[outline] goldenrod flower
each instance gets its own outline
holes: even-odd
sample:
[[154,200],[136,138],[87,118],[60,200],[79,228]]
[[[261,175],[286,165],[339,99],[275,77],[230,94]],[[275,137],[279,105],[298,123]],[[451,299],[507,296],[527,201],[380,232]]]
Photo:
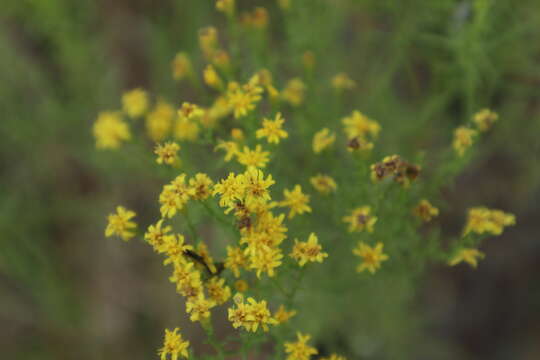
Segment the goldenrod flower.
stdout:
[[317,236],[312,232],[309,237],[307,242],[300,242],[295,238],[295,244],[290,255],[293,258],[300,264],[298,265],[302,267],[308,262],[317,262],[322,263],[324,258],[328,257],[327,253],[322,251],[322,246],[318,244],[318,240]]
[[485,258],[485,254],[476,249],[472,248],[462,248],[450,259],[449,264],[450,266],[454,266],[462,262],[468,263],[471,267],[476,268],[478,264],[478,260]]
[[317,174],[316,176],[310,178],[310,181],[312,185],[316,190],[325,195],[336,191],[337,185],[333,178],[329,177],[331,176],[321,174]]
[[199,127],[196,122],[184,117],[181,117],[177,119],[174,131],[175,136],[178,140],[193,141],[197,140],[199,133]]
[[180,80],[192,74],[192,67],[190,59],[186,53],[181,52],[176,55],[171,64],[173,76],[174,80]]
[[238,247],[227,246],[226,248],[227,252],[227,256],[225,260],[225,265],[224,263],[225,268],[229,269],[233,272],[234,276],[238,278],[240,275],[240,269],[247,267],[247,259],[244,254],[243,250]]
[[221,149],[225,151],[225,156],[224,158],[227,162],[231,160],[237,155],[239,151],[239,147],[237,142],[231,141],[226,141],[220,140],[214,150],[218,150]]
[[157,351],[159,356],[160,356],[160,360],[177,360],[179,356],[184,358],[188,358],[188,353],[187,349],[190,343],[189,341],[183,340],[182,335],[177,332],[180,330],[178,327],[171,331],[165,328],[165,334],[163,347]]
[[223,71],[228,72],[230,68],[230,59],[229,54],[225,51],[221,49],[215,51],[211,60],[213,64]]
[[271,185],[275,184],[275,182],[270,174],[265,180],[264,178],[264,174],[261,170],[251,167],[244,173],[244,180],[246,203],[249,203],[253,201],[263,201],[270,200],[270,195],[268,189]]
[[268,325],[276,325],[277,321],[272,317],[265,300],[258,302],[253,298],[249,297],[246,304],[240,294],[236,294],[234,299],[236,305],[228,309],[228,319],[231,321],[234,328],[244,327],[248,331],[255,332],[261,327],[266,333],[269,329]]
[[473,145],[474,137],[479,133],[475,130],[462,126],[455,129],[454,134],[454,138],[452,146],[459,156],[463,156],[466,150]]
[[274,317],[277,321],[279,324],[287,322],[290,319],[295,316],[297,312],[295,310],[287,311],[284,306],[285,305],[280,305],[280,306],[276,312],[274,313]]
[[183,235],[179,234],[175,236],[165,236],[164,241],[163,248],[165,249],[166,259],[164,262],[165,265],[172,263],[174,264],[185,261],[184,255],[187,250],[193,250],[192,246],[185,243],[185,239]]
[[228,16],[232,16],[234,14],[235,8],[235,0],[217,0],[216,3],[216,9],[228,15]]
[[179,160],[177,153],[180,149],[180,147],[177,143],[173,142],[168,142],[164,144],[158,144],[156,147],[154,152],[159,156],[155,161],[159,164],[164,164],[171,165],[178,164]]
[[494,112],[489,109],[483,109],[473,115],[473,121],[477,127],[481,132],[484,132],[490,129],[494,123],[498,120],[498,114]]
[[213,27],[206,27],[200,29],[198,33],[199,37],[199,44],[201,49],[203,53],[207,59],[211,59],[218,45],[218,35],[217,30]]
[[371,177],[373,181],[380,181],[391,176],[395,182],[405,187],[409,186],[412,181],[416,180],[419,175],[421,170],[420,166],[409,163],[397,155],[392,155],[384,158],[381,162],[373,164],[371,167]]
[[116,112],[103,112],[99,114],[97,119],[93,126],[93,133],[96,140],[96,147],[99,149],[114,149],[119,148],[122,142],[132,139],[129,127],[122,119],[120,113]]
[[475,207],[470,209],[469,208],[466,226],[465,225],[464,235],[466,235],[470,232],[481,234],[487,233],[495,235],[501,235],[505,227],[515,225],[516,220],[513,214],[502,212],[504,211],[482,207]]
[[314,153],[317,154],[321,152],[330,146],[335,142],[336,136],[334,133],[330,133],[330,131],[328,128],[324,128],[314,134],[312,145]]
[[206,284],[206,288],[211,299],[215,301],[219,305],[225,303],[231,296],[231,291],[229,287],[224,284],[225,279],[220,279],[217,277],[212,277]]
[[122,240],[126,241],[132,238],[136,234],[132,231],[137,226],[135,222],[129,220],[136,216],[135,212],[128,210],[122,206],[118,206],[116,209],[117,213],[115,214],[110,214],[108,217],[108,224],[105,231],[105,236],[110,237],[114,235],[119,236]]
[[318,351],[314,348],[308,345],[307,344],[311,337],[310,335],[302,335],[299,331],[297,334],[297,342],[287,342],[283,345],[285,345],[285,352],[288,353],[287,360],[309,360],[312,355],[318,354]]
[[282,98],[289,103],[294,106],[298,106],[303,103],[305,95],[305,89],[306,87],[302,80],[298,78],[292,78],[286,85],[281,94]]
[[189,186],[192,188],[193,192],[192,198],[198,200],[204,200],[208,198],[211,194],[211,189],[213,186],[213,181],[206,174],[202,173],[197,173],[194,178],[189,179]]
[[203,285],[200,272],[194,268],[194,264],[192,262],[184,261],[173,262],[174,268],[172,276],[168,278],[172,282],[176,284],[176,289],[178,293],[187,298],[195,298],[203,294]]
[[428,222],[434,217],[438,216],[439,212],[439,210],[431,204],[428,200],[424,199],[422,199],[419,203],[413,210],[414,215],[415,215],[421,219],[426,222]]
[[144,238],[153,248],[156,252],[161,253],[166,252],[165,240],[165,236],[171,236],[167,234],[172,231],[172,226],[166,226],[162,228],[163,220],[164,219],[160,219],[155,225],[150,225],[146,233],[145,232]]
[[194,194],[194,190],[185,183],[186,174],[181,174],[174,179],[170,184],[164,186],[163,190],[159,197],[159,202],[161,205],[160,211],[162,216],[170,218],[174,216],[179,209],[180,211]]
[[123,94],[122,99],[123,109],[128,116],[132,118],[136,118],[141,116],[145,114],[148,108],[149,104],[147,92],[140,88],[136,88]]
[[358,151],[367,151],[372,149],[374,145],[373,144],[373,143],[367,140],[357,136],[358,137],[351,138],[347,143],[347,149],[349,152]]
[[245,167],[265,168],[269,160],[269,152],[263,151],[261,145],[257,145],[253,151],[246,146],[244,146],[242,151],[240,151],[236,154],[237,160],[240,164],[247,166]]
[[373,232],[373,228],[377,220],[376,216],[371,215],[371,210],[370,206],[362,206],[352,210],[351,215],[343,217],[343,222],[349,223],[348,232],[357,232],[366,231],[370,233]]
[[268,11],[263,7],[256,7],[251,13],[247,12],[243,13],[241,18],[241,22],[244,26],[256,28],[260,29],[265,28],[268,24]]
[[175,115],[174,109],[171,105],[164,101],[160,100],[152,111],[147,114],[145,123],[148,135],[154,142],[162,141],[170,132]]
[[263,90],[259,83],[259,75],[254,75],[246,85],[245,83],[242,87],[236,82],[229,83],[226,96],[228,104],[232,109],[236,119],[246,116],[250,112],[255,109],[256,104],[261,100],[261,94]]
[[351,115],[342,119],[342,122],[344,126],[344,130],[348,138],[351,139],[357,137],[361,139],[366,139],[369,137],[373,138],[377,137],[381,129],[380,125],[375,121],[369,118],[365,115],[360,112],[355,110]]
[[191,103],[187,102],[183,102],[180,109],[178,110],[178,114],[181,119],[196,119],[202,117],[204,114],[204,110],[199,107],[198,105]]
[[214,185],[213,195],[219,194],[221,195],[219,203],[220,206],[225,207],[232,205],[235,200],[240,200],[243,198],[245,190],[245,181],[243,175],[236,175],[231,172],[226,179],[221,179],[220,182]]
[[209,318],[211,314],[210,313],[210,309],[214,307],[217,304],[212,300],[207,300],[201,292],[198,296],[188,298],[186,305],[186,312],[190,314],[190,320],[194,322],[197,321],[202,321]]
[[379,242],[374,246],[376,247],[371,247],[363,242],[359,242],[357,247],[353,250],[353,254],[354,254],[362,258],[362,262],[357,268],[357,272],[362,272],[366,270],[373,274],[376,270],[380,268],[382,261],[386,261],[389,257],[383,253],[383,243]]
[[291,191],[287,189],[284,190],[284,198],[278,205],[282,207],[289,207],[290,211],[288,217],[288,218],[292,218],[298,214],[299,216],[305,212],[311,213],[312,209],[308,204],[309,202],[309,195],[302,193],[302,189],[300,185],[295,185],[294,189]]
[[280,248],[261,247],[250,256],[250,268],[256,270],[256,274],[259,279],[263,272],[268,274],[267,275],[272,278],[275,274],[275,269],[281,265],[283,256]]
[[285,120],[282,118],[281,113],[277,113],[275,120],[271,120],[266,118],[263,119],[263,127],[256,131],[256,138],[262,138],[266,136],[268,143],[274,143],[278,144],[282,138],[284,139],[288,137],[288,133],[281,128]]
[[332,79],[331,83],[333,88],[339,91],[344,90],[350,90],[355,88],[356,87],[356,83],[345,73],[337,73]]
[[223,87],[223,83],[219,75],[216,71],[212,65],[207,65],[203,73],[204,80],[206,84],[210,87],[214,89],[219,90]]

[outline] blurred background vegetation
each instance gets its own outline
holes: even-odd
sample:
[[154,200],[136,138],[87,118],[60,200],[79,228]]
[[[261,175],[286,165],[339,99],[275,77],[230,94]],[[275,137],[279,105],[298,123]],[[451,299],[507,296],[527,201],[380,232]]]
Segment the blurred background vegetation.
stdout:
[[[347,110],[357,108],[381,122],[383,127],[382,146],[389,152],[412,156],[417,149],[426,149],[426,157],[450,143],[452,131],[480,108],[489,107],[498,112],[501,120],[482,143],[467,170],[444,187],[441,223],[442,235],[459,233],[468,206],[485,205],[516,213],[518,225],[483,246],[487,256],[479,268],[434,266],[421,276],[401,279],[399,283],[378,282],[380,296],[356,302],[353,289],[335,289],[333,301],[348,312],[323,307],[329,294],[318,294],[299,322],[313,333],[318,348],[331,347],[363,359],[540,359],[540,250],[538,217],[540,213],[540,103],[539,99],[540,73],[540,1],[438,0],[383,1],[379,0],[292,0],[292,9],[284,14],[274,1],[237,1],[240,11],[264,5],[270,13],[269,46],[241,54],[247,74],[272,61],[281,63],[287,72],[273,74],[282,83],[299,72],[303,52],[313,50],[317,63],[312,82],[328,82],[332,75],[345,70],[358,84],[357,89],[342,99]],[[134,242],[128,245],[103,238],[106,216],[118,202],[135,209],[142,224],[148,224],[156,214],[155,197],[162,180],[133,152],[97,152],[90,128],[99,110],[118,108],[122,91],[140,86],[179,104],[181,100],[196,100],[200,95],[172,80],[170,62],[178,51],[197,54],[197,29],[213,24],[221,32],[227,25],[210,0],[151,1],[147,0],[70,1],[66,0],[6,0],[0,13],[0,318],[0,346],[3,359],[155,359],[163,328],[180,324],[197,348],[203,349],[201,330],[187,321],[177,295],[167,281],[167,272],[145,244]],[[312,121],[321,126],[344,115],[308,89],[307,107],[301,121]],[[332,282],[331,276],[320,271],[315,275],[323,282]],[[378,307],[388,309],[385,314],[376,313]]]

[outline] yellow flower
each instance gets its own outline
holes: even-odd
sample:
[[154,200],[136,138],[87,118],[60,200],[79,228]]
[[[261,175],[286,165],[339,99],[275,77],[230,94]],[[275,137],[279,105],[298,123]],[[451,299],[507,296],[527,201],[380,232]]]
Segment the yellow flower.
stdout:
[[304,100],[305,95],[305,91],[306,85],[298,78],[294,78],[289,81],[286,85],[281,94],[284,100],[288,102],[294,106],[299,106]]
[[333,88],[339,91],[344,90],[350,90],[355,88],[356,87],[356,83],[345,73],[338,73],[333,77],[331,82]]
[[246,281],[242,280],[237,280],[234,285],[236,290],[241,293],[247,291],[248,289],[248,285]]
[[492,126],[498,119],[498,114],[488,109],[483,109],[473,115],[473,121],[479,130],[482,132],[489,130]]
[[118,206],[116,210],[118,212],[115,214],[110,214],[108,217],[108,224],[105,231],[105,236],[110,237],[114,235],[118,236],[126,241],[132,238],[136,234],[132,231],[137,226],[135,222],[129,220],[136,216],[135,212],[128,210],[122,206]]
[[192,67],[190,59],[186,53],[181,52],[176,55],[171,64],[172,68],[173,78],[176,80],[180,80],[192,74]]
[[295,238],[295,244],[291,253],[290,256],[294,258],[299,264],[302,268],[307,262],[317,262],[322,263],[324,258],[328,257],[327,253],[322,251],[322,246],[318,244],[318,240],[317,236],[312,232],[309,237],[307,242],[300,242]]
[[335,181],[334,180],[334,179],[327,175],[319,174],[315,176],[310,178],[310,181],[312,185],[316,190],[325,195],[336,191],[337,186]]
[[238,278],[240,275],[240,268],[246,268],[247,264],[247,259],[244,254],[242,250],[238,247],[227,246],[226,248],[227,252],[227,256],[224,264],[225,268],[229,269],[233,272],[234,276]]
[[323,128],[314,135],[312,145],[314,153],[317,154],[321,152],[325,149],[332,145],[335,141],[336,137],[333,133],[331,134],[328,128]]
[[204,200],[208,198],[211,194],[211,189],[213,185],[213,181],[206,174],[202,173],[197,173],[194,178],[189,179],[189,186],[193,189],[193,193],[192,197],[197,200]]
[[268,191],[268,188],[275,183],[270,174],[265,180],[264,178],[264,174],[261,170],[251,167],[244,173],[244,180],[246,203],[249,203],[253,201],[263,201],[270,200],[270,195]]
[[199,127],[196,122],[184,117],[179,117],[176,122],[174,134],[176,138],[180,140],[193,141],[197,140],[199,133]]
[[463,156],[466,150],[473,145],[473,139],[478,134],[476,130],[462,126],[455,129],[454,133],[453,148],[457,152],[459,156]]
[[220,206],[225,207],[232,205],[235,200],[240,200],[243,198],[245,190],[245,183],[243,175],[236,175],[231,172],[226,179],[221,179],[220,182],[214,185],[213,195],[219,194],[221,195],[219,203]]
[[269,160],[269,152],[263,151],[261,145],[256,145],[255,149],[251,150],[246,146],[243,147],[243,150],[238,152],[236,156],[237,156],[237,161],[241,164],[247,166],[245,167],[265,168]]
[[358,151],[367,151],[372,149],[374,145],[373,144],[373,143],[365,139],[361,138],[357,136],[358,137],[351,138],[347,143],[347,149],[349,152]]
[[173,235],[164,237],[164,243],[163,247],[165,251],[167,257],[164,263],[166,265],[171,263],[175,264],[176,263],[182,262],[185,260],[184,256],[185,252],[189,250],[193,250],[193,246],[185,244],[185,239],[183,235],[178,234],[175,236]]
[[154,152],[159,156],[155,161],[159,164],[164,164],[171,165],[178,164],[179,160],[177,153],[181,147],[177,143],[173,142],[168,142],[164,144],[158,144],[156,147]]
[[217,0],[216,3],[216,9],[228,15],[228,16],[232,16],[234,14],[235,8],[235,0]]
[[215,150],[217,150],[221,149],[225,151],[225,161],[229,161],[233,159],[238,153],[239,152],[239,148],[238,143],[237,143],[233,141],[226,141],[220,140],[215,148]]
[[281,265],[283,256],[280,248],[261,247],[250,256],[250,268],[256,270],[256,274],[259,279],[261,275],[264,271],[269,277],[273,277],[275,274],[275,269]]
[[149,106],[149,102],[147,93],[142,89],[138,88],[127,92],[123,94],[122,99],[123,109],[129,117],[134,118],[140,117],[145,114]]
[[228,286],[224,285],[225,279],[220,279],[217,277],[212,277],[206,284],[206,288],[210,297],[219,305],[225,303],[231,296],[231,291]]
[[266,118],[263,119],[263,128],[256,130],[256,138],[262,138],[266,136],[268,143],[274,143],[278,144],[281,138],[285,139],[288,137],[288,133],[281,128],[285,120],[282,118],[281,113],[277,113],[275,120],[271,120]]
[[147,114],[145,123],[148,135],[154,142],[162,141],[170,132],[175,114],[174,108],[169,104],[160,99],[152,111]]
[[210,87],[218,90],[222,88],[223,87],[223,83],[220,77],[212,65],[207,65],[203,73],[205,83]]
[[194,263],[186,261],[173,262],[174,268],[173,276],[169,277],[170,281],[176,284],[176,289],[178,293],[187,298],[196,298],[203,294],[203,284],[201,280],[201,275],[199,271],[194,268]]
[[373,138],[377,137],[381,129],[380,125],[375,121],[369,118],[360,112],[355,110],[351,115],[342,119],[342,122],[344,126],[344,130],[348,138],[351,139],[357,137],[361,139],[366,139],[369,135],[369,137]]
[[170,218],[174,216],[179,209],[180,211],[194,194],[194,190],[185,183],[185,174],[181,174],[174,179],[170,184],[165,185],[159,198],[159,202],[161,205],[160,211],[162,216]]
[[284,190],[284,200],[277,204],[282,207],[289,207],[290,211],[287,218],[292,218],[298,214],[299,216],[305,212],[311,213],[312,209],[308,204],[309,202],[309,195],[303,194],[302,190],[300,185],[295,185],[294,189],[291,192],[287,189]]
[[287,360],[309,360],[312,355],[318,354],[318,351],[314,348],[306,344],[312,336],[306,335],[302,335],[299,331],[297,334],[297,342],[287,342],[283,345],[285,345],[285,352],[288,353]]
[[230,59],[229,55],[226,51],[219,49],[221,50],[216,50],[212,58],[212,63],[219,68],[226,72],[229,72],[230,66]]
[[438,216],[439,212],[439,210],[431,204],[428,200],[424,199],[422,199],[419,203],[413,210],[414,215],[415,215],[421,219],[426,222],[428,222],[434,217]]
[[374,182],[380,181],[391,176],[395,182],[405,187],[409,186],[412,181],[416,180],[419,175],[421,170],[420,166],[409,163],[397,155],[394,155],[386,157],[380,162],[371,165],[371,177]]
[[226,96],[228,104],[232,109],[236,119],[246,116],[250,112],[255,109],[256,104],[261,100],[261,94],[263,90],[259,83],[259,76],[255,74],[249,81],[249,82],[241,87],[238,83],[229,83]]
[[241,294],[236,294],[234,299],[236,305],[228,309],[228,319],[231,321],[234,328],[244,327],[248,331],[255,332],[261,327],[265,332],[269,330],[268,325],[276,325],[277,321],[272,317],[265,300],[258,302],[253,298],[249,297],[246,304]]
[[196,119],[202,117],[204,114],[204,110],[199,107],[198,105],[187,102],[183,102],[181,107],[178,111],[178,114],[181,119]]
[[462,248],[450,259],[449,264],[450,266],[454,266],[462,262],[468,263],[471,267],[476,268],[478,264],[478,260],[485,258],[485,254],[476,249],[472,248]]
[[93,126],[93,133],[96,140],[96,147],[99,149],[114,149],[119,148],[122,142],[132,139],[129,127],[122,119],[121,115],[117,112],[103,112],[99,114],[97,119]]
[[166,252],[166,246],[165,237],[169,236],[171,235],[166,235],[172,230],[172,226],[166,226],[162,228],[163,220],[164,219],[160,219],[155,225],[150,225],[147,231],[144,236],[145,240],[151,245],[156,252],[161,253]]
[[348,232],[357,232],[366,231],[370,233],[373,232],[373,228],[377,220],[376,216],[371,215],[371,208],[368,206],[363,206],[352,210],[351,215],[343,217],[343,222],[349,223]]
[[190,343],[188,340],[184,341],[181,334],[177,333],[180,329],[178,327],[171,331],[165,328],[165,334],[163,347],[157,351],[159,356],[160,356],[160,360],[177,360],[179,356],[184,358],[188,358],[188,353],[187,349]]
[[295,316],[297,312],[295,310],[287,311],[284,306],[285,305],[280,305],[280,306],[277,311],[274,315],[274,317],[277,321],[277,322],[281,324],[286,322],[294,316]]
[[231,138],[235,141],[241,142],[242,141],[246,138],[245,137],[243,130],[239,128],[235,128],[231,129]]
[[464,232],[464,236],[471,232],[482,234],[487,233],[495,235],[501,235],[505,227],[515,225],[516,220],[513,214],[502,212],[504,211],[482,207],[475,207],[470,209],[469,208],[467,221]]
[[199,44],[202,51],[206,58],[211,59],[218,45],[218,35],[217,30],[213,27],[207,27],[200,29],[198,34],[199,36]]
[[186,305],[186,312],[190,314],[190,320],[194,322],[197,321],[201,321],[209,318],[211,314],[209,310],[217,304],[212,300],[207,300],[201,292],[198,296],[188,298]]
[[243,13],[242,16],[241,21],[244,26],[247,26],[260,29],[265,28],[268,24],[268,13],[266,9],[262,7],[256,7],[252,13]]
[[380,268],[382,261],[386,261],[389,256],[383,253],[383,243],[378,242],[375,247],[371,247],[363,242],[359,242],[357,247],[353,250],[353,254],[354,254],[362,258],[362,262],[357,268],[357,272],[362,272],[367,269],[372,274],[376,272],[376,270]]

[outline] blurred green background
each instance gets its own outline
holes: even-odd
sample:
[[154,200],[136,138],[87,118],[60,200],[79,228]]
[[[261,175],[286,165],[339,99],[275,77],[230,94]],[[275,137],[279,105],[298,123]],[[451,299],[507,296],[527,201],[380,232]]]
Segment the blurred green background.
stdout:
[[[204,350],[200,329],[187,321],[177,295],[167,281],[167,272],[146,245],[136,241],[128,244],[103,238],[106,216],[118,202],[136,210],[143,225],[155,218],[155,197],[162,180],[137,158],[137,152],[96,152],[90,128],[99,110],[119,108],[121,92],[139,86],[167,97],[176,104],[192,95],[190,89],[172,81],[170,62],[178,51],[197,53],[197,30],[210,24],[225,30],[224,16],[214,11],[214,0],[151,1],[147,0],[5,0],[0,11],[0,255],[0,358],[13,359],[155,359],[163,328],[180,325],[198,349]],[[516,213],[518,225],[486,243],[482,250],[488,255],[479,268],[434,266],[412,284],[393,284],[387,288],[389,313],[375,327],[380,334],[349,333],[346,312],[336,317],[333,308],[298,320],[311,330],[318,348],[333,347],[362,359],[540,359],[540,246],[538,217],[540,213],[540,41],[540,2],[533,0],[466,1],[292,0],[292,10],[284,14],[273,1],[237,1],[240,11],[263,5],[269,10],[271,40],[263,55],[277,59],[293,70],[306,50],[313,51],[318,61],[314,81],[324,82],[344,70],[358,83],[358,89],[343,99],[345,109],[359,108],[382,122],[384,135],[381,145],[388,151],[408,155],[420,148],[436,151],[451,142],[451,131],[482,107],[492,107],[501,117],[494,130],[477,146],[479,150],[467,170],[443,189],[444,206],[440,223],[443,235],[459,233],[468,206],[485,205]],[[363,309],[342,301],[360,322]],[[312,114],[326,105],[320,98],[311,108]],[[296,74],[273,75],[282,81]],[[313,300],[313,307],[320,310],[317,298]]]

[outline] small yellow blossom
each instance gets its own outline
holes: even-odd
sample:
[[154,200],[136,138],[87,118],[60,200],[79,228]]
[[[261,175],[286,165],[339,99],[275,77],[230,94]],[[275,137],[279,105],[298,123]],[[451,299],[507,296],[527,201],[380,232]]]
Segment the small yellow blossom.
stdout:
[[108,217],[108,224],[105,231],[105,236],[110,237],[114,235],[118,236],[126,241],[132,238],[136,234],[132,231],[137,226],[135,222],[129,220],[136,216],[135,212],[128,210],[122,206],[118,206],[116,209],[117,213],[115,214],[110,214]]
[[478,264],[478,260],[485,258],[485,254],[476,249],[472,248],[462,248],[450,259],[449,264],[450,266],[454,266],[462,262],[468,263],[471,267],[476,268]]
[[189,180],[189,186],[192,188],[193,192],[192,198],[198,200],[204,200],[208,198],[211,194],[211,189],[213,186],[213,181],[209,177],[209,176],[203,173],[197,173],[194,177]]
[[295,310],[287,311],[284,306],[285,305],[280,305],[280,306],[276,312],[275,311],[274,317],[277,321],[279,324],[287,322],[290,319],[295,316],[297,312]]
[[177,360],[179,357],[188,358],[188,352],[187,350],[190,344],[190,342],[186,340],[183,340],[182,335],[177,332],[180,330],[178,327],[171,331],[165,328],[165,334],[163,347],[157,351],[159,356],[160,356],[160,360]]
[[221,149],[225,151],[225,161],[229,161],[233,159],[238,153],[239,152],[239,148],[238,143],[237,143],[233,141],[226,141],[220,140],[217,146],[216,144],[215,150],[219,150]]
[[280,141],[280,139],[284,139],[288,137],[288,133],[281,128],[285,120],[282,118],[281,113],[277,113],[275,120],[271,120],[266,118],[263,119],[263,127],[256,131],[256,137],[259,138],[263,138],[263,137],[267,138],[268,143],[273,143],[278,144]]
[[464,236],[471,232],[479,234],[488,233],[494,235],[501,235],[505,227],[515,225],[516,221],[513,214],[502,212],[504,211],[493,209],[489,209],[485,207],[476,207],[469,209],[466,226],[465,225]]
[[165,185],[159,197],[159,202],[161,205],[160,211],[162,216],[170,218],[174,216],[179,209],[180,211],[194,194],[194,190],[185,183],[186,174],[181,174],[174,179],[169,185]]
[[156,147],[154,152],[159,156],[155,161],[159,164],[164,164],[171,165],[178,164],[179,160],[177,153],[180,149],[180,147],[177,143],[173,142],[168,142],[164,144],[158,144]]
[[473,121],[478,129],[482,132],[484,132],[490,129],[494,123],[498,120],[498,114],[494,112],[489,109],[483,109],[473,115]]
[[370,206],[362,206],[352,210],[351,215],[343,217],[343,222],[349,223],[348,232],[357,232],[366,231],[370,233],[373,232],[373,228],[377,220],[376,216],[371,215],[371,210]]
[[374,182],[382,181],[384,178],[392,177],[395,182],[405,187],[409,186],[411,182],[417,179],[421,171],[421,167],[403,160],[400,156],[396,155],[386,157],[380,162],[371,165],[371,177]]
[[216,9],[224,13],[229,16],[233,16],[235,9],[235,0],[217,0],[216,3]]
[[283,345],[285,345],[285,352],[288,353],[287,360],[309,360],[312,355],[318,354],[318,351],[314,348],[308,345],[307,342],[310,340],[311,336],[307,335],[303,335],[298,332],[297,335],[297,342],[287,342]]
[[261,145],[257,145],[253,151],[246,146],[244,146],[242,151],[240,151],[236,154],[238,162],[246,167],[265,168],[269,160],[269,152],[263,151]]
[[261,327],[266,333],[269,329],[268,325],[276,325],[277,321],[272,317],[265,300],[258,302],[253,298],[249,297],[246,304],[243,300],[243,296],[240,294],[236,294],[234,298],[236,305],[228,309],[228,319],[231,321],[234,328],[242,327],[251,332],[255,332]]
[[173,76],[174,80],[180,80],[192,74],[192,67],[190,59],[186,53],[181,52],[176,55],[171,64]]
[[336,191],[337,185],[333,178],[327,175],[319,174],[315,176],[310,178],[310,181],[312,185],[316,190],[325,195]]
[[286,85],[281,94],[283,99],[289,103],[294,106],[298,106],[303,103],[305,95],[305,91],[306,85],[298,78],[294,78],[289,81]]
[[389,256],[383,253],[383,243],[379,242],[374,246],[376,247],[371,247],[363,242],[359,242],[357,247],[353,251],[354,254],[362,258],[362,262],[357,268],[357,272],[362,272],[366,270],[373,274],[376,270],[380,268],[382,261],[386,261]]
[[317,262],[322,263],[324,258],[328,257],[327,253],[322,251],[322,246],[318,244],[318,240],[317,236],[312,232],[309,237],[307,242],[300,242],[295,238],[295,244],[291,253],[290,256],[299,262],[299,266],[303,267],[307,262]]
[[199,45],[203,53],[207,59],[211,59],[218,46],[218,35],[217,30],[213,27],[206,27],[199,30],[198,34],[199,38]]
[[358,137],[351,138],[347,143],[347,149],[349,152],[360,151],[368,151],[372,149],[374,145],[373,143],[367,140],[357,136]]
[[421,219],[426,222],[428,222],[434,217],[438,216],[439,212],[439,210],[431,204],[428,200],[424,199],[422,199],[419,203],[413,210],[414,215],[415,215]]
[[226,246],[227,254],[227,258],[226,256],[224,267],[231,270],[237,279],[240,275],[240,269],[247,267],[247,259],[244,254],[243,250],[237,247]]
[[221,194],[219,205],[223,207],[227,207],[231,205],[236,200],[240,200],[243,198],[245,190],[245,183],[243,175],[236,175],[231,172],[226,179],[221,179],[220,182],[214,185],[213,195]]
[[152,111],[147,114],[145,123],[148,135],[153,141],[158,142],[163,140],[170,132],[175,115],[174,109],[171,105],[164,101],[160,100]]
[[317,154],[321,152],[325,149],[332,145],[335,141],[336,137],[335,134],[331,133],[330,132],[328,128],[323,128],[314,135],[312,145],[314,153]]
[[127,92],[123,94],[122,99],[123,109],[128,116],[132,118],[137,118],[145,114],[149,106],[149,102],[147,93],[142,89],[138,88]]
[[217,277],[212,277],[206,284],[206,288],[211,299],[215,301],[218,306],[226,302],[231,296],[231,291],[229,287],[224,284],[225,279],[220,279]]
[[155,225],[150,225],[147,231],[144,236],[145,240],[151,245],[156,252],[161,253],[166,252],[166,246],[165,237],[171,236],[167,234],[172,231],[172,226],[166,226],[162,228],[163,220],[164,219],[160,219]]
[[455,129],[454,133],[453,148],[457,152],[459,156],[463,156],[466,150],[473,145],[474,137],[479,133],[475,130],[462,126]]
[[342,119],[342,122],[344,126],[344,130],[348,138],[351,139],[357,137],[364,140],[368,138],[368,137],[375,138],[377,137],[381,129],[380,125],[375,121],[369,118],[365,115],[360,112],[355,110],[351,115]]
[[256,274],[259,279],[262,273],[266,273],[269,277],[273,277],[275,274],[275,269],[281,265],[283,256],[280,248],[263,247],[255,251],[250,257],[250,268],[256,270]]
[[217,90],[221,89],[223,87],[223,83],[219,75],[216,71],[212,65],[207,65],[203,73],[205,83],[210,87]]
[[131,134],[128,125],[123,120],[119,112],[103,112],[99,114],[97,119],[93,126],[93,133],[96,140],[96,147],[99,149],[114,149],[119,148],[122,142],[131,139]]
[[193,250],[192,246],[185,243],[185,239],[183,235],[179,234],[175,236],[173,235],[164,237],[164,243],[163,248],[165,249],[166,259],[164,262],[165,265],[169,264],[173,264],[185,261],[184,255],[187,250]]
[[226,96],[227,101],[233,112],[235,118],[240,118],[245,116],[250,112],[255,109],[256,105],[261,99],[261,94],[264,90],[260,85],[259,75],[254,75],[249,81],[248,83],[241,86],[237,83],[233,82],[229,83]]
[[186,119],[190,120],[193,119],[197,119],[203,116],[204,114],[204,110],[199,107],[198,105],[191,103],[187,102],[183,102],[180,109],[178,110],[178,114],[181,119]]
[[310,206],[308,205],[310,196],[302,193],[302,189],[300,185],[295,185],[294,189],[291,191],[287,189],[284,190],[284,198],[278,205],[282,207],[289,207],[290,211],[287,218],[292,218],[297,215],[300,215],[306,212],[310,213],[312,210]]
[[344,90],[350,90],[355,88],[356,87],[356,83],[345,73],[338,73],[333,77],[331,82],[333,88],[339,91]]
[[194,121],[188,119],[188,118],[181,117],[177,119],[175,127],[174,132],[175,137],[179,140],[189,141],[193,141],[197,140],[199,133],[199,128],[198,124]]
[[245,136],[243,130],[239,128],[235,128],[231,129],[231,138],[235,141],[240,142],[244,140],[245,138]]
[[230,68],[230,58],[229,54],[225,51],[221,49],[217,50],[216,50],[212,58],[212,63],[217,67],[222,70],[226,72],[229,72]]
[[268,24],[268,11],[263,7],[256,7],[251,13],[247,12],[243,13],[241,19],[242,24],[247,27],[252,27],[257,29],[261,29],[265,28]]
[[194,322],[197,321],[202,321],[209,318],[211,314],[209,310],[217,304],[212,300],[207,300],[201,292],[198,296],[188,298],[186,305],[186,312],[190,314],[190,320]]

